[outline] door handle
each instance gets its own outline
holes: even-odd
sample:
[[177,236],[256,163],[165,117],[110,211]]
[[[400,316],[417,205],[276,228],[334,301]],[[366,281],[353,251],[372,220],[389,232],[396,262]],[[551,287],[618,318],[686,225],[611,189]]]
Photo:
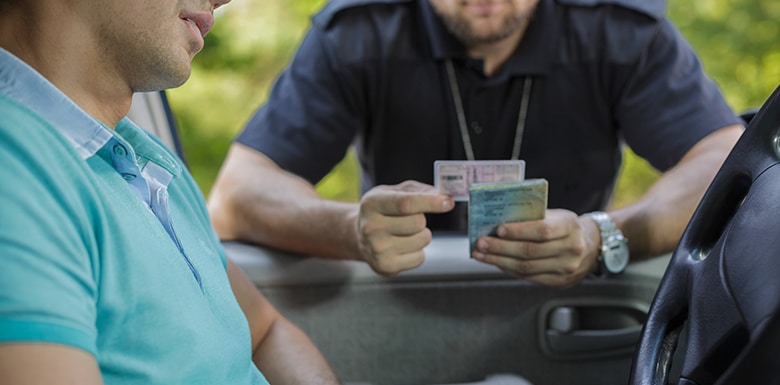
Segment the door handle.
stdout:
[[543,319],[544,325],[542,339],[542,347],[548,354],[561,358],[589,358],[633,352],[635,346],[638,341],[647,313],[646,309],[631,302],[624,303],[595,301],[591,303],[587,302],[552,306],[546,309]]

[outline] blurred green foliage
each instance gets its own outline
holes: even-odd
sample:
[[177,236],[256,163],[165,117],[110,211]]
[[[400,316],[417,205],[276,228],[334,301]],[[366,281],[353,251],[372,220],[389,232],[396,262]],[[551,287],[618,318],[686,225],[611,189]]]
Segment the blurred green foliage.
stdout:
[[[278,74],[288,62],[309,25],[309,17],[324,4],[326,0],[266,0],[234,2],[219,10],[215,27],[207,37],[206,47],[194,60],[192,78],[184,86],[169,91],[170,103],[176,115],[189,167],[203,191],[208,194],[231,141],[258,106],[266,100],[269,89]],[[720,86],[732,107],[738,112],[761,105],[780,81],[780,47],[777,43],[780,32],[780,0],[699,0],[695,1],[669,0],[669,15],[700,56],[706,71]],[[626,150],[626,159],[612,204],[619,207],[641,195],[659,174],[631,152]],[[321,194],[335,199],[354,200],[358,198],[358,170],[354,153],[350,153],[316,188]]]

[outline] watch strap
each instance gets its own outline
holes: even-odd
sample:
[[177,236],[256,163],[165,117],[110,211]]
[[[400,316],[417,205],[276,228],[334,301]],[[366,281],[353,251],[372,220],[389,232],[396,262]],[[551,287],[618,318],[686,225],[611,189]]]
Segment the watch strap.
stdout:
[[622,232],[614,223],[607,213],[600,211],[595,211],[586,214],[584,214],[592,218],[597,225],[599,229],[601,239],[601,243],[599,248],[598,263],[598,268],[594,275],[602,277],[622,273],[620,272],[611,272],[607,267],[604,260],[604,250],[608,247],[608,243],[616,239],[626,240]]

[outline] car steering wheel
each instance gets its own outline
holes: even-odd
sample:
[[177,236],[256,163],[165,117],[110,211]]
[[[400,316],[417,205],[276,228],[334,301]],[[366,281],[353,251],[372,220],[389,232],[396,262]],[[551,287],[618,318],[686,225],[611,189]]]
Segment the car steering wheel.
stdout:
[[650,309],[633,362],[630,385],[780,384],[780,87],[778,87],[757,113],[713,180],[687,227],[670,261]]

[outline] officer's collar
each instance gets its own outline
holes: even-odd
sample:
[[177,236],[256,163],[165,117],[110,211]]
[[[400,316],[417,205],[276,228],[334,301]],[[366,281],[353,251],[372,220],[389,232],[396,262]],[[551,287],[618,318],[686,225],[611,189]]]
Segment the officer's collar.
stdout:
[[[553,22],[555,18],[551,17],[554,11],[552,1],[540,0],[535,13],[520,44],[505,65],[501,73],[512,75],[534,75],[547,73],[551,67],[551,61],[555,26]],[[422,20],[432,51],[435,60],[456,59],[467,59],[465,48],[449,31],[441,18],[436,13],[428,0],[418,1],[422,11]]]

